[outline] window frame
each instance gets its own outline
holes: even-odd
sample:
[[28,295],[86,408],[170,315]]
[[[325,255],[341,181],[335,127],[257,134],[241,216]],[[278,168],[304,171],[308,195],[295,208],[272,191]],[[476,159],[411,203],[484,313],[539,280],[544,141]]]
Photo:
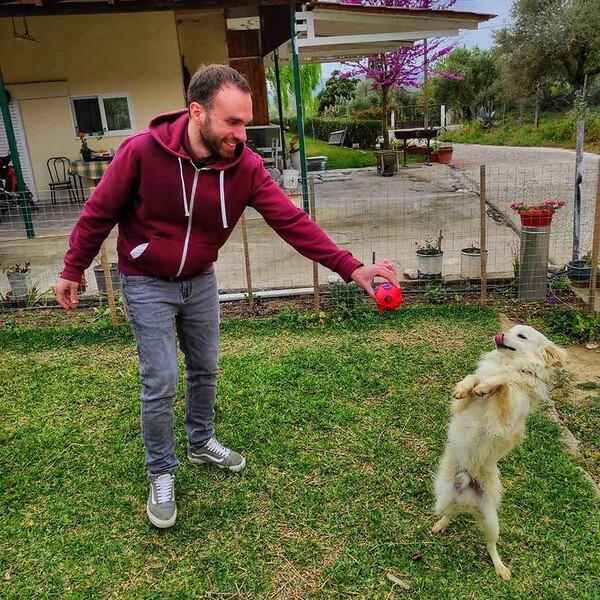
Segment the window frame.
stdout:
[[[75,100],[86,100],[95,99],[98,103],[103,131],[102,137],[108,137],[125,136],[130,135],[136,132],[135,122],[131,97],[129,93],[107,93],[103,94],[83,94],[69,97],[69,103],[76,138],[79,131],[77,123],[77,115],[75,105]],[[114,99],[116,98],[125,98],[127,102],[127,107],[129,115],[131,127],[129,129],[117,130],[107,130],[107,122],[104,104],[104,99]],[[89,136],[94,135],[94,132],[84,132]]]

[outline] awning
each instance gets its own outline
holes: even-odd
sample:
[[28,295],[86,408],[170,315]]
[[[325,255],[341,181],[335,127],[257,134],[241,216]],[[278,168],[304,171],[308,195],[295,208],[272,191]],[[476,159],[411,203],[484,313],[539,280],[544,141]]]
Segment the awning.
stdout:
[[[401,9],[395,8],[340,4],[332,0],[319,0],[297,12],[296,17],[298,36],[298,49],[301,63],[318,62],[336,62],[363,58],[379,53],[394,51],[403,46],[410,46],[416,41],[427,38],[454,37],[459,35],[461,30],[476,29],[480,23],[488,21],[497,15],[469,12],[445,10]],[[291,54],[291,41],[287,43],[279,49],[281,61],[289,61]]]

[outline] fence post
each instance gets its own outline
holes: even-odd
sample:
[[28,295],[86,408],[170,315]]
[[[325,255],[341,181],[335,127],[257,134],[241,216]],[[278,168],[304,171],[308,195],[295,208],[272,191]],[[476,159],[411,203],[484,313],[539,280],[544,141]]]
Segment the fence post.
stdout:
[[102,243],[100,251],[100,259],[102,268],[104,272],[107,291],[107,297],[111,318],[111,323],[113,327],[118,327],[118,320],[116,308],[114,288],[113,286],[107,249],[106,241]]
[[[320,306],[319,284],[318,271],[318,263],[313,260],[313,282],[314,304],[315,311],[319,312]],[[312,175],[309,179],[309,184],[310,214],[314,222],[317,222],[315,194],[315,185],[314,178]]]
[[244,214],[242,214],[241,219],[242,238],[245,263],[245,270],[247,287],[248,301],[249,307],[252,312],[253,308],[253,294],[250,261],[246,219]]
[[480,271],[481,282],[480,299],[480,305],[485,305],[487,298],[487,234],[486,211],[486,165],[480,165]]
[[593,235],[590,261],[591,263],[591,272],[589,294],[590,309],[595,312],[596,308],[596,290],[598,266],[598,260],[600,241],[600,161],[598,165],[597,184]]

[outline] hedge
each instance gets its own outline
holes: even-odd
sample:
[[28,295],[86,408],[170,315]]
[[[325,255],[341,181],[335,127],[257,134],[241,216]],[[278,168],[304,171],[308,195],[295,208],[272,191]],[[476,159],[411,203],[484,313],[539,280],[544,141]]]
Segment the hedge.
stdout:
[[[359,120],[348,118],[334,118],[316,117],[305,120],[305,131],[306,135],[328,142],[330,132],[346,129],[346,133],[344,146],[350,147],[354,144],[358,144],[361,149],[374,149],[377,137],[381,134],[382,128],[381,121],[377,120]],[[284,124],[293,132],[297,132],[297,119],[293,117],[284,118]]]

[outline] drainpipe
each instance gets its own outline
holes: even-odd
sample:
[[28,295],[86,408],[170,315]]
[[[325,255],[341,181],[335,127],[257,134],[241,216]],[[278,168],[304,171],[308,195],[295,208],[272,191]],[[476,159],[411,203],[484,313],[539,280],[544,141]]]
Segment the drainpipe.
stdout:
[[297,120],[297,124],[299,139],[299,145],[303,203],[303,208],[306,213],[309,213],[309,205],[308,186],[306,162],[303,109],[301,91],[298,50],[298,44],[296,28],[295,10],[295,6],[292,2],[289,7],[291,42],[296,104]]
[[8,100],[6,94],[4,81],[1,68],[0,69],[0,107],[9,146],[10,153],[17,180],[17,190],[19,193],[19,203],[22,216],[28,238],[34,238],[35,234],[29,210],[26,194],[26,188],[24,183],[20,161],[13,127],[8,105]]

